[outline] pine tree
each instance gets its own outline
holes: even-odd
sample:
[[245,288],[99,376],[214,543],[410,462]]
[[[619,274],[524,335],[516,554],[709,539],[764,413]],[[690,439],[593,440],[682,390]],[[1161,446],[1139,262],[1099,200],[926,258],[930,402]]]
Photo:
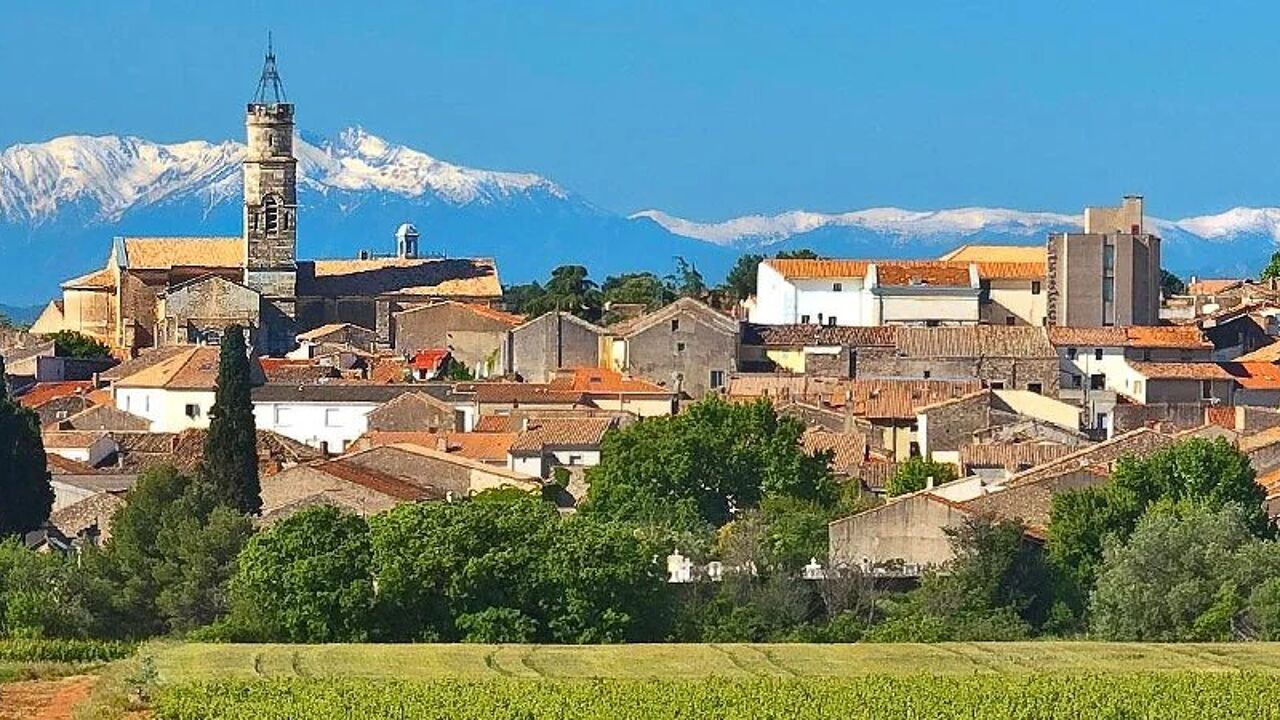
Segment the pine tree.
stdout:
[[54,494],[51,484],[37,414],[9,399],[7,377],[2,356],[0,359],[0,537],[37,529],[47,521],[53,505]]
[[221,347],[215,401],[210,413],[210,426],[204,442],[204,456],[201,475],[205,483],[223,502],[248,514],[260,514],[261,500],[257,453],[256,430],[250,394],[251,387],[250,366],[242,328],[236,324],[226,327]]

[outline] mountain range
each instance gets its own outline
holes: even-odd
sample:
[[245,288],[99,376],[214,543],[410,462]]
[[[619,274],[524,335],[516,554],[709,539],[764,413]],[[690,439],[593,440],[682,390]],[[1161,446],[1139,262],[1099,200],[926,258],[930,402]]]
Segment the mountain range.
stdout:
[[[930,257],[964,242],[1040,243],[1048,232],[1079,228],[1080,215],[991,208],[966,208],[929,211],[877,208],[834,214],[800,211],[700,223],[653,209],[624,216],[536,174],[479,170],[452,164],[354,127],[329,138],[300,133],[294,148],[299,161],[299,257],[353,257],[362,249],[384,254],[393,250],[393,228],[408,220],[422,231],[421,250],[452,256],[495,256],[505,283],[544,278],[551,268],[568,262],[587,265],[595,278],[633,269],[669,273],[676,255],[695,263],[711,281],[719,279],[740,253],[809,248],[828,256]],[[43,302],[56,294],[59,281],[102,266],[114,235],[238,235],[243,144],[234,141],[161,144],[137,137],[75,135],[34,144],[17,144],[0,152],[0,254],[14,261],[0,286],[0,301],[24,304]],[[1280,208],[1235,208],[1220,214],[1171,220],[1148,218],[1149,226],[1163,237],[1164,266],[1182,275],[1240,275],[1258,271],[1280,240]]]

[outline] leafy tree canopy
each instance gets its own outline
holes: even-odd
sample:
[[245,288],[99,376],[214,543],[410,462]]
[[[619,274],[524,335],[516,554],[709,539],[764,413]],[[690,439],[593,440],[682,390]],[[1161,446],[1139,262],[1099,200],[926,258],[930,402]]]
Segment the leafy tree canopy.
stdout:
[[917,456],[913,456],[896,468],[894,474],[887,479],[885,487],[886,496],[892,497],[925,489],[931,479],[936,486],[955,480],[957,476],[955,466],[947,463],[940,463]]
[[689,527],[705,522],[718,527],[728,521],[733,510],[757,507],[763,497],[771,495],[791,496],[829,505],[835,499],[836,487],[829,471],[829,455],[810,456],[801,445],[804,424],[794,418],[778,415],[767,400],[735,405],[713,396],[691,405],[687,411],[675,416],[647,419],[606,435],[601,464],[589,470],[591,487],[585,510],[595,514],[634,522]]
[[1186,290],[1186,284],[1182,279],[1167,270],[1161,269],[1161,288],[1162,294],[1166,297],[1185,294]]
[[41,527],[48,518],[52,508],[54,496],[37,415],[32,410],[23,407],[9,397],[3,359],[0,357],[0,539],[7,535],[19,534]]
[[1259,277],[1264,280],[1276,278],[1280,278],[1280,250],[1272,254],[1268,265],[1264,268]]
[[55,352],[59,357],[76,358],[95,358],[106,357],[110,355],[110,350],[107,345],[96,339],[72,330],[63,330],[49,336],[55,343]]

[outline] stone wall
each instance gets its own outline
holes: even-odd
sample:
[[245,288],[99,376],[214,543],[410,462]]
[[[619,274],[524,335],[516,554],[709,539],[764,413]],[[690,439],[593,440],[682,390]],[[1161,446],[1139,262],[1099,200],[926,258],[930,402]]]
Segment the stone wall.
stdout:
[[1001,387],[1009,389],[1033,390],[1053,397],[1059,390],[1059,367],[1057,358],[1024,358],[990,357],[968,358],[902,358],[892,349],[867,348],[858,351],[855,371],[858,378],[895,378],[949,380],[979,380],[992,385],[999,383]]
[[392,341],[396,351],[410,353],[429,348],[448,348],[455,359],[471,368],[486,362],[500,350],[506,333],[512,327],[511,323],[475,312],[457,303],[440,303],[396,313],[392,319]]
[[544,383],[549,381],[557,369],[580,367],[597,367],[600,361],[600,334],[564,313],[551,312],[508,332],[505,366],[508,372],[517,375],[526,382]]
[[[695,398],[726,385],[730,374],[736,370],[738,334],[703,322],[696,312],[685,310],[676,315],[674,327],[672,322],[659,322],[627,338],[627,369],[631,374],[651,381],[677,392],[682,391]],[[718,387],[712,387],[712,373],[717,373]]]
[[957,451],[961,447],[972,443],[975,433],[993,424],[991,418],[992,414],[990,393],[986,392],[938,405],[922,413],[926,418],[928,452],[949,451]]

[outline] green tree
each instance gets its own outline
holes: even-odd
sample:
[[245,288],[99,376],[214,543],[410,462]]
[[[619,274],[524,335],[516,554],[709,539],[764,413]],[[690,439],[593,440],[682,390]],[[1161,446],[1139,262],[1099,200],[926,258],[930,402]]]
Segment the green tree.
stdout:
[[375,598],[370,535],[366,520],[327,505],[302,510],[250,539],[237,560],[237,570],[230,586],[232,612],[228,624],[237,639],[310,643],[361,642],[369,637]]
[[677,256],[675,260],[676,266],[674,271],[668,278],[668,283],[672,291],[679,297],[701,298],[707,293],[707,287],[702,275],[693,264],[688,262],[682,257]]
[[787,251],[786,250],[778,252],[774,257],[778,259],[819,259],[819,255],[814,251],[810,249],[799,249],[795,250]]
[[887,480],[885,486],[885,495],[892,497],[925,489],[928,485],[931,477],[935,486],[956,480],[956,468],[951,464],[932,461],[919,456],[913,456],[896,468],[893,474]]
[[1264,268],[1260,275],[1260,279],[1264,280],[1277,278],[1280,277],[1280,250],[1272,254],[1268,265]]
[[[52,509],[54,496],[37,415],[29,409],[23,407],[9,397],[7,381],[0,383],[0,539],[7,535],[19,534],[41,527],[47,520]],[[7,378],[3,358],[0,358],[0,379]]]
[[84,577],[73,560],[58,553],[38,553],[28,549],[17,539],[0,541],[0,637],[85,637],[94,630],[94,619],[89,607]]
[[508,311],[520,314],[531,314],[530,307],[546,293],[540,284],[536,282],[531,282],[526,284],[510,285],[503,287],[503,304]]
[[1254,633],[1246,621],[1252,605],[1256,604],[1257,626],[1270,631],[1271,601],[1265,590],[1254,597],[1255,589],[1272,588],[1280,577],[1280,544],[1255,537],[1252,513],[1233,503],[1216,507],[1203,503],[1162,501],[1145,513],[1126,541],[1109,541],[1090,600],[1091,629],[1105,639],[1133,641],[1222,641],[1247,638]]
[[778,495],[809,499],[824,505],[832,504],[838,491],[829,471],[829,455],[810,456],[801,445],[804,424],[794,418],[778,415],[768,400],[739,404],[711,396],[690,406],[679,415],[646,419],[606,435],[601,463],[587,472],[591,487],[584,511],[622,520],[689,528],[705,522],[717,527],[728,521],[733,510],[758,506],[763,496]]
[[256,427],[250,392],[252,383],[243,330],[238,324],[226,327],[221,346],[214,404],[210,411],[210,425],[204,440],[204,453],[200,476],[223,502],[247,514],[258,515],[262,506],[258,464]]
[[758,266],[765,256],[754,254],[745,254],[740,256],[727,274],[721,287],[725,292],[736,300],[741,301],[756,294]]
[[113,518],[112,535],[100,551],[85,556],[85,569],[100,582],[107,603],[100,613],[111,618],[117,632],[139,636],[190,631],[213,622],[227,612],[226,585],[234,570],[235,558],[253,532],[250,520],[236,509],[220,504],[207,486],[166,466],[144,471],[127,497],[127,503]]
[[554,269],[548,282],[543,287],[543,293],[528,300],[522,311],[529,315],[535,316],[554,311],[569,313],[592,322],[599,320],[603,301],[600,291],[595,282],[589,279],[587,268],[577,265],[565,265]]
[[49,336],[54,342],[56,355],[60,357],[75,358],[97,358],[110,356],[110,350],[107,345],[98,340],[75,331],[69,330],[63,330]]
[[463,363],[450,357],[449,363],[442,376],[446,380],[461,382],[473,381],[475,378],[470,369]]
[[1166,297],[1185,294],[1186,290],[1186,284],[1177,276],[1167,270],[1161,269],[1161,292]]
[[1248,528],[1257,536],[1267,536],[1270,532],[1263,506],[1266,492],[1257,484],[1248,458],[1224,440],[1194,438],[1179,442],[1143,456],[1125,456],[1119,460],[1109,482],[1088,488],[1059,494],[1053,498],[1048,533],[1049,557],[1067,586],[1063,588],[1064,597],[1078,611],[1082,610],[1090,590],[1108,538],[1115,542],[1124,542],[1148,508],[1160,501],[1190,501],[1218,509],[1231,503],[1248,511]]
[[649,311],[657,310],[675,299],[675,294],[661,279],[651,272],[640,272],[638,273],[628,273],[607,277],[601,288],[603,300],[606,304],[641,304]]

